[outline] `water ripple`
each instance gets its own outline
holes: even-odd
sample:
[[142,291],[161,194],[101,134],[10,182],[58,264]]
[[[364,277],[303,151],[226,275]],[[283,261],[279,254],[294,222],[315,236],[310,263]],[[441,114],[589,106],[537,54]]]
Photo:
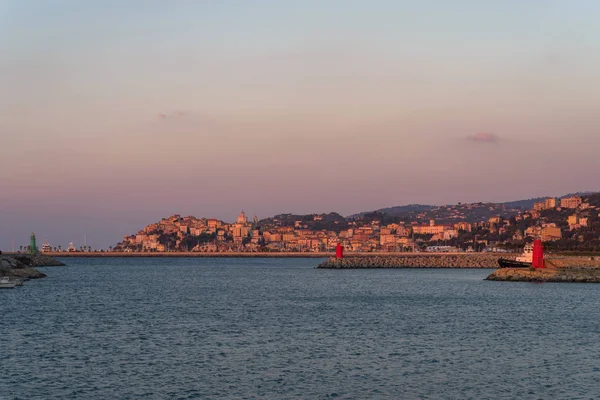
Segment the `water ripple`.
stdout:
[[24,287],[0,292],[3,315],[0,324],[0,371],[0,399],[227,399],[354,399],[371,398],[412,399],[497,399],[596,398],[600,384],[600,329],[598,285],[576,285],[485,282],[486,270],[314,270],[317,260],[262,259],[78,259],[69,261],[71,267],[46,269],[47,279],[27,282]]

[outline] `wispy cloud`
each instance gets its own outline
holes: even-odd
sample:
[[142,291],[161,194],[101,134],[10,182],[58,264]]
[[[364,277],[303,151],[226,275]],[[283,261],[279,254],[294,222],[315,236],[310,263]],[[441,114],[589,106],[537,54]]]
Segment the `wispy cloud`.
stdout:
[[187,112],[183,111],[174,111],[176,112],[165,113],[161,113],[157,114],[158,119],[162,119],[162,120],[166,119],[170,119],[174,118],[183,117],[187,115]]
[[499,141],[499,137],[495,134],[491,133],[480,132],[467,136],[467,140],[476,142],[489,143],[495,143]]

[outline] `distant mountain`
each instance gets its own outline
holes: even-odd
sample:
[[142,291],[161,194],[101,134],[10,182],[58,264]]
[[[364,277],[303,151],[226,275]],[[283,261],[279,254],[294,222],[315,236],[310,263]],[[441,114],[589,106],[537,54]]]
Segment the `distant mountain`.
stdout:
[[352,217],[352,219],[366,221],[379,220],[385,223],[402,221],[407,222],[427,223],[432,219],[439,223],[455,223],[460,221],[477,222],[485,221],[494,216],[501,216],[507,218],[518,214],[523,208],[511,207],[503,204],[493,203],[476,203],[462,204],[455,205],[433,206],[417,205],[403,206],[386,208],[370,212],[362,213]]
[[532,209],[534,205],[534,203],[539,202],[547,198],[548,197],[539,197],[537,198],[533,198],[529,199],[512,201],[502,203],[498,203],[508,207],[506,208],[527,209]]
[[429,211],[437,206],[428,205],[414,204],[409,205],[401,206],[397,206],[385,208],[378,210],[379,212],[388,214],[393,215],[401,215],[407,213]]
[[[548,197],[538,197],[529,199],[519,200],[500,203],[461,203],[454,205],[445,205],[441,206],[414,204],[390,207],[379,209],[373,211],[363,212],[349,216],[348,219],[353,220],[360,220],[364,221],[377,220],[389,222],[392,221],[415,221],[421,223],[425,223],[432,219],[436,220],[439,223],[453,223],[458,221],[479,222],[484,221],[494,216],[500,216],[507,218],[517,215],[520,211],[532,209],[535,203],[545,199]],[[584,197],[590,195],[595,192],[579,192],[557,197],[560,199],[565,197],[578,196]]]
[[437,207],[432,205],[411,204],[409,205],[388,207],[371,211],[363,212],[351,215],[346,218],[351,219],[359,219],[363,216],[372,213],[376,213],[385,214],[389,216],[395,217],[399,217],[409,215],[416,212],[416,213],[430,210]]

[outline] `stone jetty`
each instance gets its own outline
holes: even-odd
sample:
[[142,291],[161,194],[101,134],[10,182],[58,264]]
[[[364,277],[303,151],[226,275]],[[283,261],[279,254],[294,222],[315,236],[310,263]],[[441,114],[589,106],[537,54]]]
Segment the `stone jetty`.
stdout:
[[399,254],[389,255],[381,255],[360,257],[356,256],[349,256],[339,259],[332,257],[320,264],[316,268],[335,269],[387,268],[498,268],[498,259],[502,257],[507,257],[507,254],[500,255],[495,253],[470,253],[434,254],[428,253],[416,254],[412,253],[409,255],[403,255]]
[[61,262],[50,256],[40,253],[32,255],[28,254],[11,254],[7,256],[16,260],[24,265],[28,267],[37,267],[60,266],[65,266],[65,264]]
[[535,269],[533,268],[502,268],[495,271],[485,279],[490,281],[553,282],[594,283],[600,283],[600,258],[568,257],[558,257],[546,259],[546,268]]
[[25,254],[0,254],[0,276],[6,276],[14,278],[29,279],[45,278],[47,276],[43,273],[34,268],[36,267],[49,266],[63,266],[66,265],[49,256],[42,254],[29,255]]

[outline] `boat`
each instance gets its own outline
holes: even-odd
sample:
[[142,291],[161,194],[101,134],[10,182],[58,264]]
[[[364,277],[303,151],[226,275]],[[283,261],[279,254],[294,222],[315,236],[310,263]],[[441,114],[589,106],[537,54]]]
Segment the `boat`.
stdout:
[[514,260],[502,258],[499,258],[498,261],[500,268],[528,268],[532,266],[533,254],[533,244],[526,244],[523,253]]
[[13,288],[17,285],[16,282],[12,281],[7,277],[6,276],[1,278],[0,279],[0,288]]
[[47,253],[52,251],[52,247],[51,246],[48,242],[47,239],[43,244],[41,249],[42,253]]

